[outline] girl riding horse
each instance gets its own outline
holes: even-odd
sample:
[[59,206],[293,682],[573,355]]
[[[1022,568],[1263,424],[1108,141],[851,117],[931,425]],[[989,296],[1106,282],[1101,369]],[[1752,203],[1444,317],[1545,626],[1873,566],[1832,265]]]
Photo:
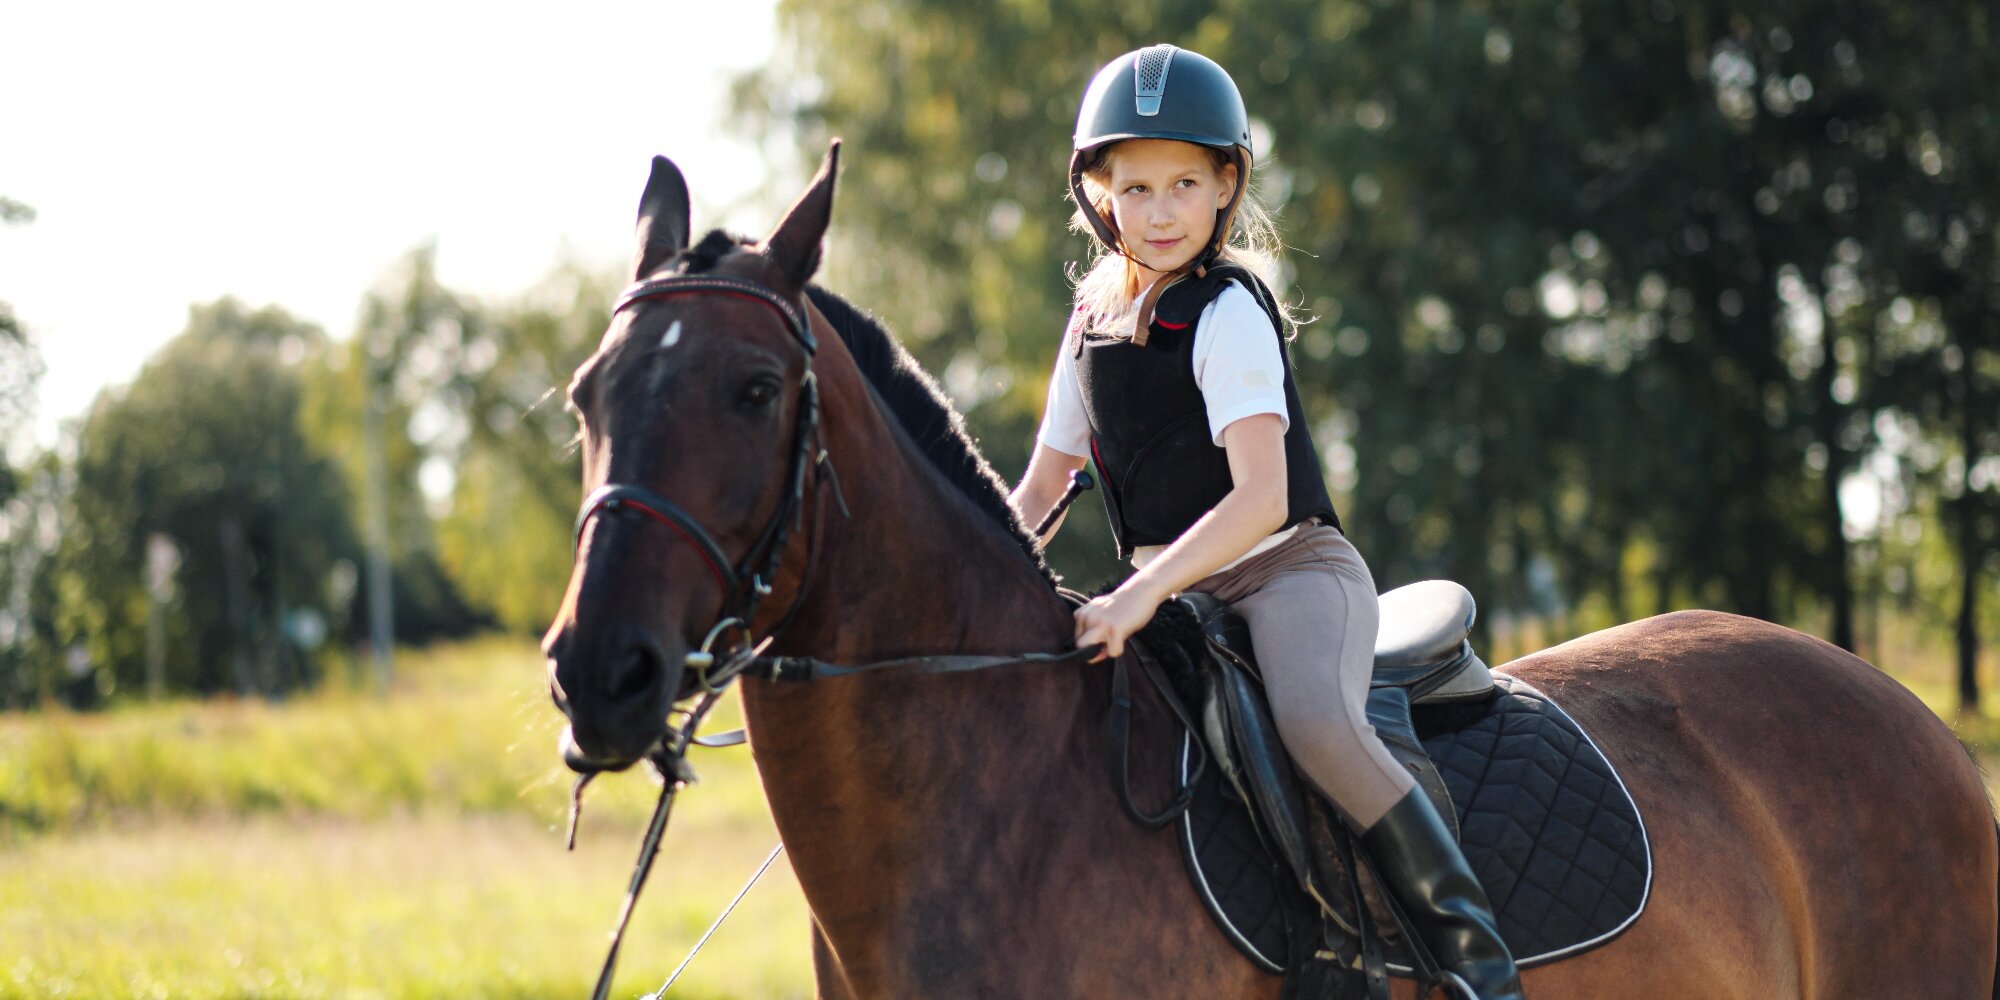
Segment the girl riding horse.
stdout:
[[1464,993],[1482,1000],[1521,997],[1518,976],[1483,889],[1428,799],[1377,738],[1364,713],[1379,619],[1371,573],[1334,513],[1285,349],[1293,324],[1267,284],[1277,240],[1248,188],[1254,158],[1247,114],[1235,83],[1219,65],[1192,51],[1159,44],[1125,54],[1098,71],[1083,97],[1069,176],[1080,227],[1095,236],[1095,261],[1081,277],[1032,459],[1013,497],[1027,524],[1038,524],[1088,457],[1098,463],[1118,550],[1136,569],[1119,587],[1076,610],[1076,644],[1102,643],[1111,657],[1178,591],[1202,591],[1230,602],[1246,617],[1280,734],[1302,771],[1351,820],[1418,933]]

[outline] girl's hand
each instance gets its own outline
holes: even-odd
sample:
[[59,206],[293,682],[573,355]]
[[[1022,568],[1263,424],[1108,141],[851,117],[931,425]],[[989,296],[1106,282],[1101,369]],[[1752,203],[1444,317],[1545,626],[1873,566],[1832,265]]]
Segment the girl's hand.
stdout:
[[1120,588],[1112,593],[1094,598],[1075,611],[1076,636],[1075,644],[1078,648],[1101,643],[1106,648],[1091,661],[1096,662],[1122,655],[1125,640],[1149,623],[1161,602],[1147,594]]

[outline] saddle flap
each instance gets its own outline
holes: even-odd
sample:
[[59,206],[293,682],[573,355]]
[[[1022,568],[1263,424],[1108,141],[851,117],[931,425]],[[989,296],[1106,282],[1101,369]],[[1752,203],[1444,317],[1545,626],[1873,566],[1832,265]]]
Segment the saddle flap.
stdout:
[[1272,717],[1257,669],[1248,624],[1234,608],[1209,594],[1188,591],[1177,599],[1193,613],[1205,638],[1213,671],[1208,691],[1212,701],[1202,711],[1212,752],[1223,762],[1224,773],[1250,806],[1257,828],[1271,849],[1304,884],[1310,877],[1312,864],[1303,790]]
[[1244,673],[1219,656],[1222,666],[1216,692],[1223,705],[1239,776],[1252,802],[1254,816],[1273,853],[1282,858],[1302,884],[1310,880],[1312,867],[1303,793],[1259,687]]
[[1430,580],[1399,587],[1380,596],[1380,625],[1375,647],[1376,671],[1425,666],[1457,655],[1465,644],[1476,617],[1476,604],[1470,592],[1458,583],[1442,580]]
[[1190,591],[1182,593],[1176,600],[1193,612],[1202,632],[1211,646],[1233,657],[1261,684],[1261,672],[1257,665],[1248,623],[1234,607],[1210,594]]

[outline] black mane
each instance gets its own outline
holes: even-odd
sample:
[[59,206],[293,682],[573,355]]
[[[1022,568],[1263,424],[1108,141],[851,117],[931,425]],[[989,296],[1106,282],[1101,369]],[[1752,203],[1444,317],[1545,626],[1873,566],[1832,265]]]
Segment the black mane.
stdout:
[[[1010,533],[1043,577],[1053,586],[1056,581],[1039,548],[1009,503],[1006,485],[979,451],[960,414],[912,355],[879,323],[834,293],[816,285],[808,287],[808,298],[833,326],[864,376],[931,464],[981,511]],[[721,258],[740,249],[747,241],[716,229],[675,259],[683,273],[697,273],[713,268]]]
[[961,417],[935,382],[908,351],[877,322],[834,293],[814,285],[807,292],[813,304],[833,325],[863,374],[932,464],[979,509],[1011,533],[1046,580],[1056,582],[1039,549],[1008,500],[1007,486],[977,448]]

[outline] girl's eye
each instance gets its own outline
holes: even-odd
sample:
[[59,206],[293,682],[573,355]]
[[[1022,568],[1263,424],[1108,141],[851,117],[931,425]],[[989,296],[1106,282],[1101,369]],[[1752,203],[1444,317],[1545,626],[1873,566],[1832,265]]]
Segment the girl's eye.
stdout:
[[1197,185],[1195,178],[1184,178],[1180,181],[1179,181],[1177,186],[1184,188],[1191,188]]
[[1125,192],[1129,194],[1144,193],[1145,191],[1145,186],[1143,185],[1136,184],[1127,187]]

